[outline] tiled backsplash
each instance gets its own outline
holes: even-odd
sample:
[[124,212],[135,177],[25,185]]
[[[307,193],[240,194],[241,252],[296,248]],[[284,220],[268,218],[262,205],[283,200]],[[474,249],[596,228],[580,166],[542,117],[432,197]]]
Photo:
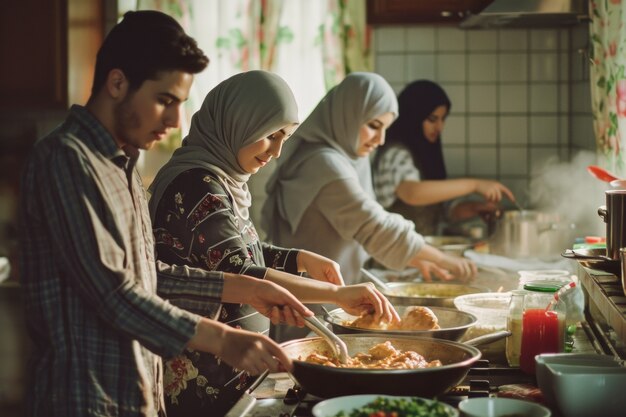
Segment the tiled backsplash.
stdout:
[[379,26],[374,29],[374,49],[375,71],[385,77],[398,93],[408,83],[417,79],[430,79],[442,85],[452,100],[452,111],[443,134],[444,151],[449,174],[454,177],[468,176],[498,179],[510,186],[523,201],[531,178],[550,160],[567,161],[579,149],[593,150],[596,144],[593,136],[586,52],[588,44],[588,26],[581,25],[572,29],[508,29],[467,31],[452,27],[430,26]]

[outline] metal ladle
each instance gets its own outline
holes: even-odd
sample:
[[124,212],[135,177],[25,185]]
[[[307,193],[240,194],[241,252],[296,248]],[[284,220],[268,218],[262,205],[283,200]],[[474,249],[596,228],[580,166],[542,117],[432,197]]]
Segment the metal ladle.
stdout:
[[348,362],[349,356],[346,344],[314,316],[304,317],[305,325],[314,332],[323,338],[329,345],[340,362],[340,363],[345,364]]

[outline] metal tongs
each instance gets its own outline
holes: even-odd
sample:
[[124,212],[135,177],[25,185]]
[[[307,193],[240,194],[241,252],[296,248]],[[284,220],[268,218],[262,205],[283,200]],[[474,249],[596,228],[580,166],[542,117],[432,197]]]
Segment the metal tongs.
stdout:
[[348,362],[349,356],[346,343],[331,331],[314,316],[304,317],[305,323],[311,330],[326,340],[336,356],[342,364],[346,364]]

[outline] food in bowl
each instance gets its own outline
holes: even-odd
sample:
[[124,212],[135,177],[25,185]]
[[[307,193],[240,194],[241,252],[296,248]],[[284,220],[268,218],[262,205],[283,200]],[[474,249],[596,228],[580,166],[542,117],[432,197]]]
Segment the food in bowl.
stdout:
[[416,417],[420,416],[437,417],[458,417],[458,411],[447,404],[434,400],[417,397],[383,396],[384,395],[367,394],[363,395],[354,395],[338,397],[322,401],[315,405],[312,410],[313,417],[368,417],[372,415],[394,415],[393,413],[399,417]]
[[442,366],[442,362],[439,360],[428,361],[421,355],[414,351],[402,351],[395,348],[389,340],[372,346],[367,353],[358,353],[352,357],[349,357],[347,363],[343,364],[333,355],[326,352],[314,352],[306,357],[305,362],[334,367],[351,368],[386,369],[409,369],[428,368]]
[[429,307],[413,306],[407,308],[400,320],[395,320],[391,322],[384,322],[374,316],[373,312],[367,313],[351,321],[344,321],[343,325],[352,327],[369,329],[384,330],[431,330],[440,329],[437,316]]

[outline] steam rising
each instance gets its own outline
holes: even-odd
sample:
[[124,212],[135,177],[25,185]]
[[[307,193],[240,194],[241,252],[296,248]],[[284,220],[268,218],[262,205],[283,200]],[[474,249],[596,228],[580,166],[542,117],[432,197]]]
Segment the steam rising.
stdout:
[[533,173],[529,188],[530,205],[538,210],[557,213],[563,217],[563,219],[576,225],[576,235],[582,237],[591,235],[604,237],[606,232],[605,224],[597,213],[598,207],[605,204],[605,190],[611,188],[608,184],[597,179],[587,172],[587,166],[596,164],[596,154],[590,151],[581,151],[572,158],[571,162],[560,162],[552,159],[547,161],[545,166]]

